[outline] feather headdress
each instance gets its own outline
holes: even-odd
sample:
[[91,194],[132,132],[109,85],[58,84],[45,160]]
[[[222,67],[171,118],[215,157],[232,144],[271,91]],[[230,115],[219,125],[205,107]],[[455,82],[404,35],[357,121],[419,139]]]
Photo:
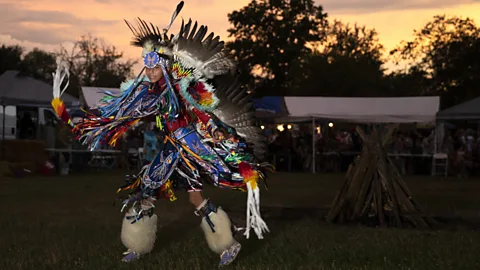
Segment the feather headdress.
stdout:
[[139,18],[136,19],[135,24],[125,20],[127,25],[133,33],[134,37],[133,41],[130,43],[134,46],[141,47],[143,48],[142,54],[142,58],[145,58],[148,53],[155,52],[161,56],[171,58],[173,55],[173,43],[175,36],[173,35],[168,36],[168,32],[171,26],[182,9],[185,3],[182,0],[178,5],[172,16],[170,23],[164,29],[160,30],[158,27]]

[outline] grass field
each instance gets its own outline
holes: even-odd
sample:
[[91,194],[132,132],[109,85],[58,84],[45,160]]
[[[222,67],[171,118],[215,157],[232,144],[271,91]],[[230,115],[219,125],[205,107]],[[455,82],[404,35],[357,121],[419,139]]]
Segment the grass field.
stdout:
[[[439,218],[439,227],[429,231],[369,228],[360,226],[343,226],[327,224],[323,217],[342,183],[342,175],[276,174],[269,180],[269,192],[262,191],[262,203],[265,218],[272,231],[264,240],[239,238],[244,247],[237,261],[226,269],[393,269],[466,269],[471,270],[480,269],[480,233],[475,229],[480,228],[480,179],[449,179],[426,177],[407,178],[406,180],[417,199],[429,213]],[[216,269],[219,258],[208,249],[199,226],[200,220],[193,214],[184,194],[178,194],[179,200],[173,203],[162,201],[156,204],[160,222],[156,247],[152,253],[137,263],[126,266],[120,262],[124,249],[119,238],[122,214],[119,205],[112,206],[116,188],[124,182],[121,173],[102,173],[53,178],[0,179],[0,269],[154,269]],[[228,211],[234,220],[244,218],[246,193],[208,188],[205,193]]]

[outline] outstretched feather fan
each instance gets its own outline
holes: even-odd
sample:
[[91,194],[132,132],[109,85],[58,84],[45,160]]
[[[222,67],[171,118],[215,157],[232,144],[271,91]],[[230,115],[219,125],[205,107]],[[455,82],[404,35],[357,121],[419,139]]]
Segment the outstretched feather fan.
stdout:
[[177,43],[175,44],[174,51],[176,58],[185,68],[194,68],[197,74],[209,80],[215,89],[215,95],[220,101],[216,109],[212,111],[213,114],[230,127],[234,128],[236,132],[248,142],[252,144],[255,154],[259,158],[263,158],[266,152],[266,140],[262,133],[261,129],[255,125],[255,113],[251,97],[246,90],[241,87],[237,76],[233,74],[236,68],[236,64],[230,56],[225,52],[224,43],[219,36],[214,37],[213,31],[205,38],[208,31],[208,27],[201,25],[199,28],[196,21],[193,25],[190,19],[186,25],[182,24]]

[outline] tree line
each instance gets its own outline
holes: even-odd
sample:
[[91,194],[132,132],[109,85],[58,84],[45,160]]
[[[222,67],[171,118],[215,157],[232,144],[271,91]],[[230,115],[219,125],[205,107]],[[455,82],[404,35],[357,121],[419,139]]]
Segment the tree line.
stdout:
[[15,45],[8,46],[4,45],[0,48],[0,75],[7,70],[15,70],[19,71],[21,75],[29,76],[46,82],[52,85],[53,81],[52,73],[56,70],[56,58],[59,56],[69,63],[71,75],[69,87],[66,92],[74,96],[79,97],[80,93],[80,86],[105,87],[118,87],[125,80],[133,75],[133,68],[136,62],[131,60],[123,61],[123,52],[119,52],[115,46],[106,44],[101,39],[87,35],[81,37],[70,50],[62,46],[58,52],[49,52],[36,48],[31,51],[27,52],[21,46]]
[[[357,24],[349,24],[329,18],[321,5],[315,5],[314,0],[252,0],[248,5],[227,15],[231,26],[228,32],[233,41],[226,43],[239,64],[240,78],[243,86],[254,92],[256,97],[272,95],[323,96],[341,96],[350,97],[440,95],[442,99],[442,107],[448,107],[478,96],[476,88],[480,80],[480,29],[472,19],[439,15],[414,32],[414,38],[409,41],[403,41],[388,53],[380,42],[376,31]],[[105,44],[102,40],[91,36],[83,36],[70,52],[63,48],[55,54],[36,49],[25,54],[23,48],[16,46],[1,46],[0,51],[0,73],[12,68],[51,84],[51,74],[55,69],[55,59],[58,54],[70,63],[75,78],[69,93],[78,96],[79,85],[103,87],[118,87],[122,81],[131,76],[136,61],[122,60],[123,56],[114,46]],[[407,67],[388,73],[384,67],[387,62]]]

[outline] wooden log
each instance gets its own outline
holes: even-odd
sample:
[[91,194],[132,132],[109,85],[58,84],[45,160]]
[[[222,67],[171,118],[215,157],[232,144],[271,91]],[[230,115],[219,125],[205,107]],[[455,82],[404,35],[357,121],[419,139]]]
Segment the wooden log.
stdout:
[[412,193],[411,192],[408,188],[396,166],[395,165],[394,161],[387,155],[387,159],[388,161],[392,166],[392,170],[404,193],[405,192],[407,196],[408,197],[412,197]]
[[368,153],[367,152],[364,158],[363,158],[361,163],[358,165],[357,170],[352,178],[351,184],[348,190],[348,191],[347,195],[349,200],[354,200],[358,197],[361,186],[364,181],[365,178],[369,168],[370,162],[373,157]]
[[357,126],[356,129],[357,132],[361,138],[364,143],[368,142],[368,141],[367,137],[365,133],[361,127]]
[[[413,206],[415,210],[416,210],[424,215],[425,215],[425,211],[424,210],[418,203],[414,198],[413,195],[406,184],[396,166],[392,166],[392,170],[394,171],[396,181],[405,195],[409,200]],[[433,225],[437,223],[434,219],[427,216],[424,216],[424,220]],[[388,157],[390,163],[393,164],[392,158]]]
[[393,206],[392,206],[397,226],[401,228],[402,226],[402,221],[400,217],[399,207],[395,189],[394,188],[392,181],[393,180],[393,176],[390,172],[389,167],[387,163],[385,158],[385,154],[386,154],[383,148],[379,151],[383,152],[380,154],[379,163],[379,172],[381,177],[385,180],[387,184],[387,188],[389,191]]
[[[387,195],[389,200],[388,200],[391,204],[391,209],[394,215],[396,228],[397,227],[401,228],[403,227],[403,223],[401,218],[399,205],[397,197],[394,190],[393,189],[392,185],[391,180],[388,179],[388,173],[386,172],[387,168],[383,168],[379,170],[379,173],[381,181],[384,181],[386,186],[387,186],[385,193],[386,197]],[[381,164],[380,165],[380,166],[385,167],[385,165]]]
[[345,195],[349,187],[352,180],[351,178],[347,178],[341,189],[337,194],[330,208],[330,210],[326,218],[328,223],[329,222],[333,222],[338,215],[342,209],[345,199],[346,195]]
[[382,195],[381,184],[379,180],[379,175],[375,173],[376,178],[374,180],[374,184],[375,194],[374,199],[376,207],[376,211],[379,219],[380,227],[386,227],[386,222],[383,210],[383,204]]
[[398,127],[398,125],[394,124],[396,125],[390,125],[387,129],[386,135],[384,136],[382,141],[381,146],[384,147],[391,141],[392,137],[393,133],[394,134]]
[[[348,208],[352,203],[358,195],[358,190],[362,183],[362,180],[365,179],[365,172],[368,167],[368,163],[369,151],[365,150],[362,158],[356,163],[354,168],[351,169],[349,177],[346,180],[340,192],[336,196],[332,205],[331,209],[327,215],[327,222],[333,222],[337,218],[340,213],[349,211],[344,208]],[[345,213],[344,218],[350,220],[351,213]],[[353,207],[350,208],[353,210]]]
[[343,210],[345,206],[346,200],[348,197],[347,193],[352,183],[354,175],[358,172],[357,166],[354,167],[352,167],[351,172],[351,176],[346,178],[346,179],[341,189],[337,194],[331,206],[329,213],[328,213],[326,218],[327,222],[332,222],[336,219],[337,219],[339,215]]
[[351,179],[350,185],[347,193],[350,197],[350,192],[355,189],[360,185],[363,178],[362,178],[365,174],[369,164],[369,160],[371,157],[371,153],[372,153],[367,147],[369,146],[365,146],[364,151],[362,155],[362,158],[357,162],[355,170],[352,174]]
[[[332,205],[328,214],[326,218],[327,222],[332,222],[336,220],[334,219],[337,219],[343,208],[345,199],[345,194],[348,188],[348,186],[346,182],[335,199],[335,201]],[[350,179],[346,181],[349,182]]]
[[366,198],[368,191],[372,188],[371,186],[374,172],[375,174],[376,172],[376,168],[375,164],[376,164],[378,160],[376,156],[372,156],[369,165],[368,163],[368,167],[367,171],[364,176],[362,186],[361,186],[357,196],[355,205],[354,206],[354,211],[353,209],[354,214],[351,218],[360,217],[361,215],[363,206],[364,206],[366,202]]
[[[399,203],[403,209],[402,214],[403,217],[410,220],[416,228],[426,228],[430,227],[428,225],[422,217],[418,215],[411,215],[414,213],[420,213],[412,203],[410,199],[406,196],[404,192],[398,192],[397,196]],[[399,184],[394,182],[394,186]],[[398,186],[398,190],[401,190],[400,186]]]
[[378,178],[378,173],[379,172],[375,171],[370,184],[369,188],[369,192],[367,196],[363,207],[360,213],[360,218],[361,218],[368,214],[367,210],[370,208],[373,202],[373,200],[372,202],[375,192],[375,186],[374,188],[375,179]]

